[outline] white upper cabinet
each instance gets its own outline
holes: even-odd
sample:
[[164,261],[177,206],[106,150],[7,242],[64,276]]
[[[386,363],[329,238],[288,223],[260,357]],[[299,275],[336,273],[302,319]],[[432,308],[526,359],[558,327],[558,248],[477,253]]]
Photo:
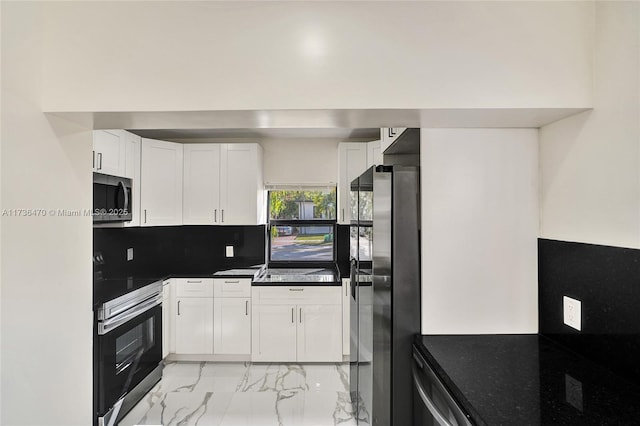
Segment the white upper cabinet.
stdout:
[[375,165],[380,165],[384,164],[383,161],[383,156],[381,146],[381,139],[376,141],[368,142],[367,145],[367,169]]
[[258,144],[184,144],[185,159],[184,164],[184,189],[183,224],[254,225],[264,223],[266,219],[264,197],[263,170],[263,158],[262,149]]
[[169,226],[182,224],[183,161],[183,146],[182,144],[142,138],[141,184],[141,226]]
[[351,181],[357,177],[367,169],[367,152],[368,148],[367,143],[357,143],[348,142],[339,144],[339,174],[337,219],[339,224],[348,224],[351,218],[349,201]]
[[381,148],[382,154],[407,128],[381,128]]
[[132,179],[132,198],[131,202],[132,216],[132,220],[124,223],[124,227],[140,226],[140,217],[141,167],[141,137],[125,131],[124,133],[125,147],[125,176]]
[[184,180],[183,203],[183,223],[187,225],[219,224],[221,217],[220,198],[220,176],[221,144],[184,144]]
[[100,173],[118,176],[125,176],[126,172],[125,155],[126,147],[125,136],[126,132],[123,130],[97,130],[93,132],[93,171]]
[[266,219],[266,206],[264,200],[263,165],[263,159],[262,148],[257,144],[251,143],[249,144],[222,144],[220,148],[221,152],[220,181],[220,214],[219,223],[223,225],[254,225],[264,223]]

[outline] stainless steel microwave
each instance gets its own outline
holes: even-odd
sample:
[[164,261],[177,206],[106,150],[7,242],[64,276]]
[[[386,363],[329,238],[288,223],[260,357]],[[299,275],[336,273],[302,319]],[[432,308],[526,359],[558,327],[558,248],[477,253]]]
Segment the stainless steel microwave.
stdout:
[[93,223],[118,222],[132,221],[132,181],[130,178],[107,175],[99,173],[93,173]]

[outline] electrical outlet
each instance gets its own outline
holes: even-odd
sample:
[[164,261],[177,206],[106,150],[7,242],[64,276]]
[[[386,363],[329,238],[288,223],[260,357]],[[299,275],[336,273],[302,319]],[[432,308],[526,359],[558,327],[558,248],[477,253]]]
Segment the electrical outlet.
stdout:
[[127,261],[132,261],[134,257],[134,249],[132,248],[128,248],[127,251]]
[[232,246],[226,246],[226,253],[225,251],[226,257],[234,257],[234,247]]
[[565,296],[563,298],[563,308],[564,324],[565,324],[579,331],[581,330],[581,302],[575,299]]

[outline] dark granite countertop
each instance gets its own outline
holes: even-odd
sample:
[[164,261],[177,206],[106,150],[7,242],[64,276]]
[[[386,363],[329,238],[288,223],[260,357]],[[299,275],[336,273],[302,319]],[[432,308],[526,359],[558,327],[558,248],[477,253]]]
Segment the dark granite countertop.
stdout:
[[623,425],[640,424],[640,386],[614,374],[608,370],[569,351],[543,336],[533,335],[500,335],[416,336],[416,345],[457,401],[477,425]]
[[213,278],[249,278],[254,279],[263,271],[259,268],[243,268],[241,269],[234,269],[219,271],[213,274]]
[[340,286],[341,284],[338,273],[335,269],[321,268],[269,268],[253,280],[252,285],[257,286],[288,286],[292,285],[299,286],[308,286],[312,285],[319,286]]
[[[143,287],[157,281],[163,281],[172,278],[218,278],[231,276],[239,278],[239,275],[217,275],[221,271],[214,271],[202,273],[181,273],[149,274],[119,277],[110,277],[104,278],[94,277],[93,284],[93,305],[94,309],[103,303],[132,291]],[[247,268],[235,269],[237,271],[259,270],[264,265],[256,265]],[[247,275],[246,278],[253,278],[254,275]],[[243,273],[248,274],[248,272]]]

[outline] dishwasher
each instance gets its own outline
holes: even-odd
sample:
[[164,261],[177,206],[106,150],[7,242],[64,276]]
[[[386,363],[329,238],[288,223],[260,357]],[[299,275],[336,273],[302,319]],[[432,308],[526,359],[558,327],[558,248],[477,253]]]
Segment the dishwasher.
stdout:
[[412,368],[414,387],[413,393],[414,419],[414,426],[472,426],[473,424],[460,406],[455,401],[433,370],[414,345],[413,352],[413,364]]

